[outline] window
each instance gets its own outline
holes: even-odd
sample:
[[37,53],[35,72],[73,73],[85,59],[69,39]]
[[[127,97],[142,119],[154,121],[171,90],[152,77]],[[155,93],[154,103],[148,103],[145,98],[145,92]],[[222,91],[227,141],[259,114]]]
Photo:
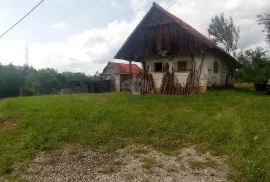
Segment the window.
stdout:
[[178,72],[183,72],[187,71],[187,61],[180,61],[176,64],[179,64],[177,65],[178,67]]
[[163,71],[163,67],[162,63],[154,63],[154,71],[157,72],[162,72]]
[[214,64],[214,73],[218,73],[219,71],[219,67],[218,69],[219,66],[217,61],[215,61]]

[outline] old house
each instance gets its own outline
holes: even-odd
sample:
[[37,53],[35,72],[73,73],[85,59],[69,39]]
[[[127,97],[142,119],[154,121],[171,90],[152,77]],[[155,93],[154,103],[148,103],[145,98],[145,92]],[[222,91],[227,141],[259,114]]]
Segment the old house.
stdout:
[[232,85],[234,80],[233,75],[233,70],[238,66],[236,59],[234,58],[216,45],[206,37],[182,20],[167,11],[155,3],[154,2],[152,7],[132,33],[118,52],[115,57],[115,59],[122,59],[130,62],[140,62],[142,65],[144,74],[147,70],[152,76],[155,89],[159,90],[162,84],[163,77],[163,73],[165,65],[169,65],[169,69],[174,75],[174,79],[183,86],[185,85],[192,69],[196,71],[198,78],[198,86],[200,92],[204,92],[210,87],[224,87]]
[[[117,91],[121,91],[128,87],[127,84],[128,84],[130,79],[132,80],[136,79],[140,79],[142,74],[142,70],[139,66],[135,64],[130,64],[132,65],[121,63],[109,62],[102,72],[101,76],[103,76],[104,80],[114,80],[115,86],[115,90]],[[131,73],[130,71],[131,68]]]

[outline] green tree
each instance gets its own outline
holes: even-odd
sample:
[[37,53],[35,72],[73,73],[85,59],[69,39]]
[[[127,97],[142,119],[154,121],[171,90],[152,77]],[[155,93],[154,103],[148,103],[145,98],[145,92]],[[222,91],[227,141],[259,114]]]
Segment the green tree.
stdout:
[[69,72],[59,73],[54,69],[48,68],[37,70],[32,67],[26,65],[22,66],[16,66],[11,64],[7,65],[2,65],[0,62],[0,98],[6,97],[10,97],[22,95],[31,95],[50,94],[53,88],[54,88],[61,84],[64,84],[70,81],[85,81],[90,78],[83,73],[75,73]]
[[20,88],[22,87],[24,80],[23,75],[21,71],[22,68],[18,66],[14,66],[13,64],[10,64],[6,66],[1,65],[0,68],[0,97],[7,97],[18,96],[20,93]]
[[63,74],[66,78],[67,83],[68,82],[73,81],[85,81],[89,80],[89,77],[87,76],[83,73],[77,72],[78,73],[67,72],[63,72]]
[[209,35],[213,37],[211,39],[217,44],[219,43],[223,45],[225,49],[226,52],[230,53],[234,53],[237,48],[237,43],[238,45],[240,31],[239,26],[235,26],[234,22],[232,17],[228,18],[230,19],[225,19],[225,17],[223,13],[222,12],[219,16],[217,15],[216,15],[212,18],[208,28]]
[[243,50],[238,54],[237,58],[242,67],[235,72],[235,77],[236,81],[252,82],[258,80],[266,81],[269,77],[270,79],[270,62],[269,58],[266,53],[268,52],[263,49],[264,48],[258,47],[254,49],[251,49]]
[[53,72],[46,70],[48,69],[43,69],[33,73],[29,74],[25,81],[24,86],[24,90],[27,95],[34,95],[47,94],[51,94],[52,88],[54,88],[60,84],[58,80],[56,78],[54,74],[51,73]]
[[264,30],[263,30],[266,34],[266,40],[269,44],[270,42],[270,13],[266,13],[262,15],[258,15],[258,22],[260,25],[264,25]]

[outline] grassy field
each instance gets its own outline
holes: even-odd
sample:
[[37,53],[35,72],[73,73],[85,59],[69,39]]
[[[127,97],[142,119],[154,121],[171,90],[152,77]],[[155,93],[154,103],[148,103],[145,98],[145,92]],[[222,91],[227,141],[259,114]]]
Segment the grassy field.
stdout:
[[204,94],[188,96],[174,96],[148,95],[141,98],[131,98],[123,93],[93,94],[86,94],[58,96],[23,97],[6,99],[0,102],[0,119],[4,120],[17,121],[16,128],[0,131],[0,175],[11,176],[15,170],[21,169],[40,151],[56,149],[67,143],[79,143],[94,149],[102,148],[107,151],[112,151],[131,144],[141,144],[151,146],[167,154],[171,154],[182,147],[196,145],[200,151],[210,151],[214,154],[228,156],[228,162],[230,166],[230,178],[236,181],[270,181],[270,97],[263,93],[258,93],[250,89],[237,87],[237,89],[218,91],[210,91]]

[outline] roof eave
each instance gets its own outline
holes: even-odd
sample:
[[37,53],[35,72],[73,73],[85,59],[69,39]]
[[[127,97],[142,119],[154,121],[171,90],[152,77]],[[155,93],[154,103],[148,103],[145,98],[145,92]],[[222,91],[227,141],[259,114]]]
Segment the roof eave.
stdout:
[[228,53],[222,49],[218,47],[212,47],[214,48],[210,48],[210,50],[214,50],[218,52],[219,53],[220,53],[228,59],[229,63],[232,67],[236,69],[240,67],[240,65],[236,59]]

